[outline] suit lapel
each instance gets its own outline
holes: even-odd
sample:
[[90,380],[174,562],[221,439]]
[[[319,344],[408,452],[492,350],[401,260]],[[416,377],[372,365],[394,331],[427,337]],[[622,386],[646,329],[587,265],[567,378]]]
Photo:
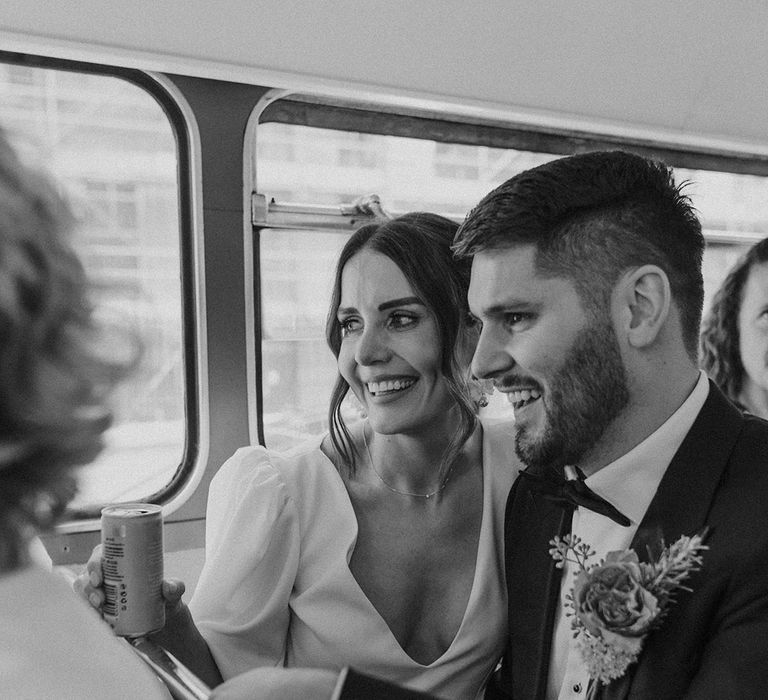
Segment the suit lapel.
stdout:
[[545,698],[554,620],[559,597],[562,572],[554,566],[555,562],[549,554],[550,540],[557,534],[563,535],[570,531],[572,512],[535,496],[519,481],[510,495],[507,509],[506,528],[506,551],[510,635],[509,656],[505,665],[510,673],[504,683],[513,697],[525,697],[538,700]]
[[[700,532],[705,526],[710,508],[729,456],[740,431],[743,419],[739,411],[727,400],[719,389],[710,381],[708,397],[694,423],[671,462],[646,513],[630,545],[642,561],[649,561],[649,555],[657,556],[662,546],[671,544],[683,535],[690,536]],[[600,689],[597,695],[598,700],[623,700],[629,697],[632,681],[643,661],[642,654],[639,662],[629,668],[625,676]],[[654,636],[650,635],[646,646],[654,644]]]
[[648,547],[655,556],[658,552],[662,540],[669,545],[683,535],[694,535],[705,526],[708,512],[719,483],[729,455],[738,436],[743,420],[739,411],[727,401],[718,388],[710,382],[709,394],[698,416],[670,464],[632,542],[631,546],[642,560],[648,561]]

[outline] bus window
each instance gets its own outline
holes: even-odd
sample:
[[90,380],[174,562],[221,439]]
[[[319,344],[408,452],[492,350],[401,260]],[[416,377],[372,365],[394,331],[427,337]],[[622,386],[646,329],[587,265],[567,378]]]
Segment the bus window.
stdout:
[[703,270],[705,293],[704,309],[708,311],[712,298],[728,271],[750,246],[768,235],[768,177],[749,174],[675,168],[677,181],[686,180],[690,182],[689,191],[693,202],[699,213],[707,243],[704,257]]
[[[690,180],[689,193],[701,215],[707,241],[704,266],[706,308],[732,262],[752,243],[768,234],[768,169],[762,164],[733,163],[727,159],[648,148],[648,144],[606,142],[584,136],[519,133],[506,136],[497,130],[423,120],[426,127],[404,118],[402,128],[392,114],[362,113],[356,121],[370,132],[352,130],[356,117],[334,107],[311,105],[303,98],[292,106],[289,99],[271,103],[256,131],[255,149],[257,168],[251,188],[278,212],[295,206],[291,216],[266,216],[262,225],[254,221],[258,235],[258,271],[261,319],[261,365],[259,438],[270,448],[281,449],[327,429],[327,404],[335,377],[335,362],[324,341],[324,326],[335,260],[353,222],[312,226],[322,209],[348,205],[364,193],[378,193],[387,211],[397,214],[415,210],[433,211],[459,220],[489,191],[514,174],[570,152],[621,147],[661,158],[675,167],[678,180]],[[487,410],[501,415],[509,410],[496,396]],[[298,226],[306,210],[306,225]],[[457,142],[445,142],[454,133]],[[750,172],[762,168],[763,175]],[[334,128],[326,127],[335,118]]]
[[185,397],[182,323],[181,252],[179,230],[179,188],[177,139],[165,110],[149,92],[128,80],[101,72],[0,61],[0,125],[26,160],[47,170],[61,184],[78,220],[74,241],[93,283],[93,301],[98,314],[128,327],[142,338],[144,353],[140,369],[116,396],[115,422],[106,435],[106,448],[94,463],[81,468],[79,493],[71,507],[76,511],[94,513],[100,503],[151,499],[167,488],[183,461],[185,448]]
[[262,393],[264,409],[264,431],[268,447],[275,449],[287,449],[309,435],[318,434],[325,431],[328,401],[336,375],[334,359],[324,340],[324,332],[335,262],[347,237],[344,233],[266,229],[260,237],[262,298]]

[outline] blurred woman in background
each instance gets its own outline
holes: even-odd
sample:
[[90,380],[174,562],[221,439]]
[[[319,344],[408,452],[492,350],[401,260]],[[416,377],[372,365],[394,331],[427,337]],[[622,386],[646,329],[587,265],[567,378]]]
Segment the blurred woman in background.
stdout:
[[735,404],[744,410],[768,420],[768,238],[753,246],[729,273],[714,298],[710,312],[703,320],[701,340],[701,366]]

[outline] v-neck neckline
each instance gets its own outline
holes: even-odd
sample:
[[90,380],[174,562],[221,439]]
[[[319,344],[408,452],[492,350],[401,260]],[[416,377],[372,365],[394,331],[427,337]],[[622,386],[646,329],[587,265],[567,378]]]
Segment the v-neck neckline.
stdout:
[[359,526],[350,495],[340,474],[328,456],[320,449],[326,464],[335,473],[337,486],[344,491],[345,503],[349,510],[348,514],[354,524],[354,529],[346,558],[345,575],[359,600],[371,611],[378,624],[382,626],[397,653],[419,669],[430,669],[446,661],[455,647],[470,619],[470,615],[476,606],[481,568],[485,568],[489,555],[488,546],[492,539],[488,534],[488,528],[494,525],[488,520],[493,509],[491,501],[492,497],[487,476],[486,464],[488,447],[486,432],[479,422],[477,427],[481,432],[480,438],[481,442],[482,508],[481,522],[478,537],[472,583],[462,619],[450,643],[442,653],[430,662],[425,664],[416,660],[405,650],[380,612],[368,597],[358,582],[349,566],[358,538]]

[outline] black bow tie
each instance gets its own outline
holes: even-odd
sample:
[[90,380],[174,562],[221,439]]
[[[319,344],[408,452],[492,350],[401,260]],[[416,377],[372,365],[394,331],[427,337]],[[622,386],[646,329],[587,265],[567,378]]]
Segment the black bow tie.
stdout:
[[559,505],[565,505],[580,506],[607,517],[622,526],[629,526],[631,521],[610,503],[590,489],[584,481],[585,476],[578,467],[565,466],[565,480],[559,481],[524,470],[519,472],[520,476],[528,480],[530,490],[537,493]]

